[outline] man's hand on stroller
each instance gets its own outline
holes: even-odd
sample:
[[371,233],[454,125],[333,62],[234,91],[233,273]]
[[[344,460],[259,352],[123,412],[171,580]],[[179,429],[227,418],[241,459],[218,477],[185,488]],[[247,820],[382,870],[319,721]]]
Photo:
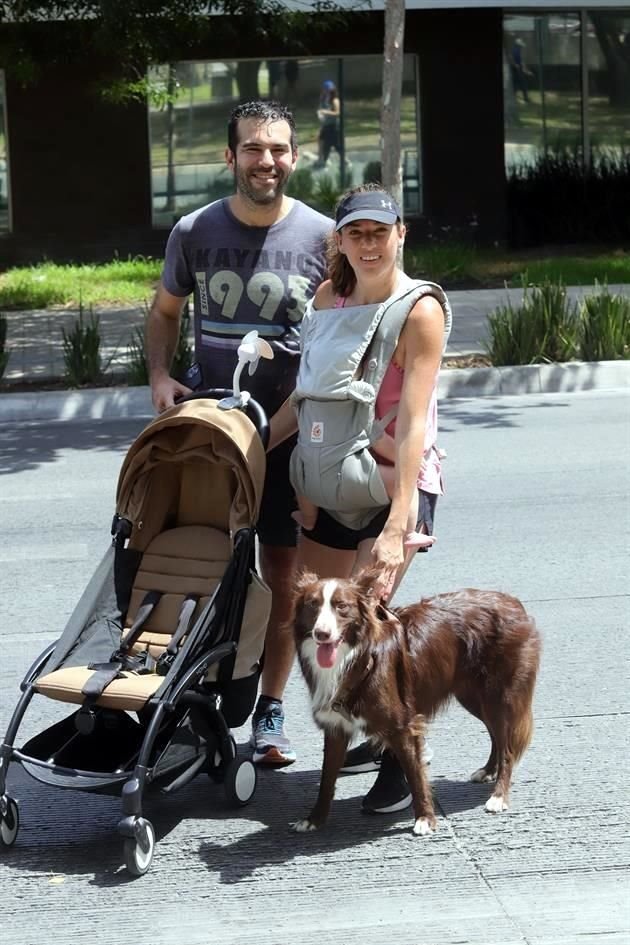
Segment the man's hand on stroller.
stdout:
[[183,384],[166,374],[155,377],[154,374],[151,379],[151,390],[153,406],[158,413],[161,413],[173,406],[176,399],[186,396],[193,391]]

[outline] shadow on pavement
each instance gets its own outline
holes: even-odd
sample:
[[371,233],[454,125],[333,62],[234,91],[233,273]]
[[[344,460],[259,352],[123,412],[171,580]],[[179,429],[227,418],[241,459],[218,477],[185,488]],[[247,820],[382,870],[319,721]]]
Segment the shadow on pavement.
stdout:
[[[200,862],[222,885],[243,881],[262,868],[289,863],[297,858],[330,854],[395,836],[402,843],[426,844],[451,839],[444,818],[458,812],[483,807],[491,787],[441,778],[432,779],[439,827],[433,838],[415,838],[411,832],[413,817],[411,808],[392,815],[368,816],[361,814],[361,797],[369,788],[375,775],[361,775],[342,778],[340,792],[350,784],[356,794],[335,799],[328,824],[322,830],[301,835],[290,831],[289,824],[307,815],[317,793],[320,770],[261,771],[256,793],[250,805],[238,810],[227,806],[222,788],[202,774],[173,798],[148,793],[143,812],[155,827],[157,843],[152,870],[170,868],[176,855],[178,870],[188,858],[188,869],[198,868]],[[122,865],[122,840],[115,829],[121,814],[120,799],[46,788],[29,778],[17,765],[11,771],[9,793],[20,801],[21,829],[15,846],[3,852],[3,867],[50,878],[51,883],[65,883],[65,878],[94,874],[89,883],[102,888],[123,885],[133,880]],[[186,822],[197,821],[197,835],[191,834]],[[247,822],[247,833],[243,835],[243,822]],[[216,823],[216,840],[211,836]]]
[[29,425],[8,424],[0,428],[0,474],[12,474],[36,468],[44,463],[55,462],[61,452],[65,450],[118,450],[125,453],[133,440],[146,424],[147,419],[136,419],[127,420],[41,423]]
[[439,400],[439,433],[454,432],[459,424],[484,428],[516,428],[524,425],[523,411],[543,408],[570,407],[568,402],[562,403],[546,401],[541,393],[539,403],[519,403],[512,406],[504,396],[499,398],[487,397],[464,400],[450,399]]

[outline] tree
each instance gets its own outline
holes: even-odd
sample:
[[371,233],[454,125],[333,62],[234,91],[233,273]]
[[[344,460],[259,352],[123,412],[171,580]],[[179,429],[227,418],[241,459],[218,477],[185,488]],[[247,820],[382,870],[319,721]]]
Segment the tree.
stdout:
[[211,40],[215,48],[242,39],[244,24],[249,38],[255,37],[262,45],[288,47],[297,52],[307,48],[309,37],[315,29],[319,32],[338,28],[345,20],[345,14],[334,0],[313,0],[303,3],[299,10],[289,9],[282,0],[65,0],[0,0],[0,60],[6,72],[25,81],[34,78],[49,65],[113,58],[119,65],[119,73],[129,82],[141,82],[150,64],[173,62],[174,54],[180,59],[193,58],[195,51]]
[[596,13],[591,11],[589,15],[607,66],[608,78],[609,101],[611,106],[630,106],[630,36],[624,28],[624,18],[614,16],[609,13]]
[[400,120],[403,68],[403,52],[405,17],[405,0],[385,0],[383,81],[381,119],[381,148],[382,184],[396,199],[401,207],[403,202],[401,170],[401,125]]

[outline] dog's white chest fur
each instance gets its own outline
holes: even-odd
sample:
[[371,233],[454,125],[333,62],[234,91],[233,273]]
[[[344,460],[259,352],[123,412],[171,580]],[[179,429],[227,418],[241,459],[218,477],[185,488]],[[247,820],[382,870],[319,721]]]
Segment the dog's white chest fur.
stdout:
[[316,656],[317,646],[311,637],[301,643],[301,658],[309,665],[311,676],[311,699],[313,718],[323,729],[340,728],[350,736],[361,733],[365,730],[365,721],[359,717],[350,716],[348,713],[333,707],[336,697],[343,685],[343,681],[356,655],[355,651],[350,649],[344,643],[340,644],[338,657],[334,666],[330,668],[319,667]]

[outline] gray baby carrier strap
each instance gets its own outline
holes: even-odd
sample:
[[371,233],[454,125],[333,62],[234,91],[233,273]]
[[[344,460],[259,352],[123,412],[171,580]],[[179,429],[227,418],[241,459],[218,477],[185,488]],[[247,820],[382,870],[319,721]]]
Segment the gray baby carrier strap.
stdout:
[[[369,449],[396,415],[397,405],[377,422],[374,415],[376,397],[409,313],[417,301],[425,295],[432,295],[441,303],[445,317],[445,345],[450,329],[450,309],[443,290],[433,283],[418,283],[402,275],[397,294],[375,308],[360,307],[308,313],[304,349],[294,399],[298,414],[298,443],[291,457],[290,474],[293,487],[348,528],[361,529],[390,501],[377,465]],[[362,317],[365,321],[363,327],[356,321]]]

